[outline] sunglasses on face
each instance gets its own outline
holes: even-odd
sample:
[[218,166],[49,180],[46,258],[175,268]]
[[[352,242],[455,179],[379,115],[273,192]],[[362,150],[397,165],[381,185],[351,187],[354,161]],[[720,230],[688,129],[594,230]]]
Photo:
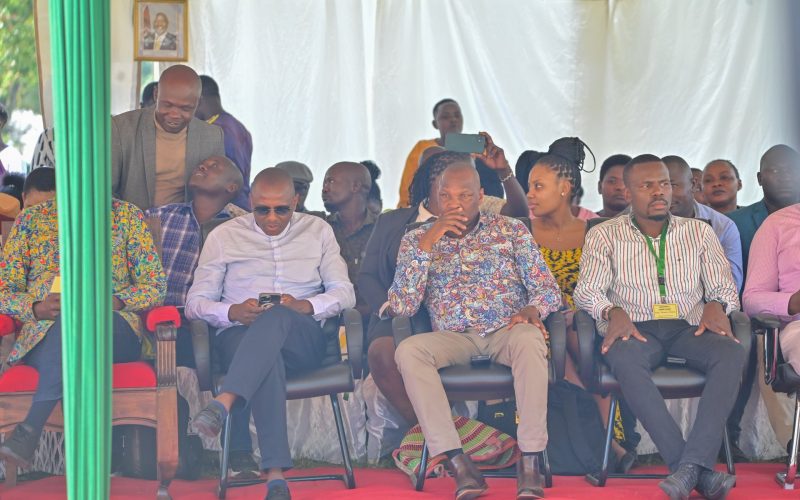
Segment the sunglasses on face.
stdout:
[[283,205],[283,206],[272,207],[264,206],[257,206],[252,209],[254,213],[260,216],[266,216],[273,212],[279,216],[284,216],[290,213],[292,209],[290,206]]

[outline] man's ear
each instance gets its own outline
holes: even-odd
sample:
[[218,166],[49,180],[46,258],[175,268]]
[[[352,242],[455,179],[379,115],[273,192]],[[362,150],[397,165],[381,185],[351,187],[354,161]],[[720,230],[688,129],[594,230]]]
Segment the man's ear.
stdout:
[[299,202],[299,194],[295,194],[290,205],[291,205],[292,209],[295,210]]
[[159,90],[158,85],[156,85],[153,90],[153,100],[157,108],[158,98],[158,92]]
[[737,180],[737,192],[741,190],[743,186],[741,180]]
[[598,191],[599,192],[597,193],[602,195],[602,181],[598,181],[597,187]]
[[763,186],[762,182],[761,173],[759,172],[757,172],[757,181],[759,186]]
[[431,122],[434,129],[439,130],[438,127],[438,126],[435,119],[433,120],[431,121],[433,122]]
[[235,183],[231,183],[226,187],[226,191],[229,193],[236,193],[240,188],[241,187],[237,184]]

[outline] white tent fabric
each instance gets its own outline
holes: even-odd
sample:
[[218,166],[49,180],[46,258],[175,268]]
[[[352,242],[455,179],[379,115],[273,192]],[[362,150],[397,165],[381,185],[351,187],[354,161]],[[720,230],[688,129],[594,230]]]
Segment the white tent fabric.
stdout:
[[[796,145],[793,110],[786,104],[790,84],[788,60],[789,30],[784,28],[785,0],[722,0],[694,2],[588,0],[569,2],[490,0],[456,1],[315,1],[206,0],[190,3],[190,65],[219,81],[225,107],[247,125],[254,137],[253,172],[290,158],[308,163],[319,180],[329,165],[342,159],[374,159],[385,170],[381,183],[387,208],[396,204],[400,173],[409,150],[418,139],[436,136],[430,124],[432,103],[448,95],[462,103],[466,131],[488,130],[507,151],[512,164],[524,149],[543,149],[558,136],[577,135],[588,143],[600,160],[613,153],[680,154],[697,167],[716,157],[728,158],[741,168],[746,183],[739,201],[750,204],[761,197],[754,177],[761,154],[771,145],[782,142]],[[596,174],[586,175],[586,207],[597,209]],[[308,204],[319,209],[321,181],[313,184]],[[130,86],[119,91],[130,97]]]

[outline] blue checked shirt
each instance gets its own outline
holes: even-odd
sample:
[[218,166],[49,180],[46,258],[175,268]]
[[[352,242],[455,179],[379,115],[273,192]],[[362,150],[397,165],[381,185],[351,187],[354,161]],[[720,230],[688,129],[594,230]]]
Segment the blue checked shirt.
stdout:
[[[167,292],[164,305],[183,306],[189,289],[193,280],[193,275],[198,263],[202,244],[202,229],[195,217],[192,209],[191,202],[169,204],[164,206],[152,208],[146,211],[146,217],[159,217],[161,225],[162,264],[167,277]],[[246,214],[246,211],[233,204],[229,204],[214,217],[215,221],[220,219],[225,220]]]

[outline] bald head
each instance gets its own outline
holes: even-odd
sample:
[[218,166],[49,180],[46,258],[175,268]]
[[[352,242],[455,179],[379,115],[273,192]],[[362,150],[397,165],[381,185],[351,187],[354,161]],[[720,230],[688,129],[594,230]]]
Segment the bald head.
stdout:
[[298,202],[298,197],[295,193],[293,179],[286,171],[274,167],[262,170],[254,179],[251,186],[250,200],[254,219],[256,223],[266,235],[273,236],[281,234],[289,224]]
[[280,192],[285,192],[291,196],[295,196],[293,178],[285,171],[275,167],[267,168],[258,173],[252,182],[251,187],[251,192],[257,190],[261,191]]
[[466,217],[467,230],[456,236],[462,236],[478,223],[479,215],[479,208],[483,199],[483,195],[477,170],[470,163],[460,162],[453,164],[445,169],[441,176],[437,192],[439,208],[442,218],[449,213],[459,213]]
[[193,116],[198,105],[202,88],[200,80],[196,72],[188,66],[182,65],[176,65],[170,67],[162,73],[154,93],[156,104],[155,115],[156,121],[161,128],[168,133],[177,134],[187,127]]
[[800,202],[800,153],[786,145],[781,144],[772,147],[765,152],[761,159],[760,170],[757,175],[759,183],[762,187],[764,194],[764,198],[770,212]]
[[354,162],[339,162],[330,167],[325,175],[322,188],[322,200],[327,210],[332,213],[341,212],[343,208],[349,205],[353,205],[352,213],[364,213],[372,182],[369,171],[364,165]]

